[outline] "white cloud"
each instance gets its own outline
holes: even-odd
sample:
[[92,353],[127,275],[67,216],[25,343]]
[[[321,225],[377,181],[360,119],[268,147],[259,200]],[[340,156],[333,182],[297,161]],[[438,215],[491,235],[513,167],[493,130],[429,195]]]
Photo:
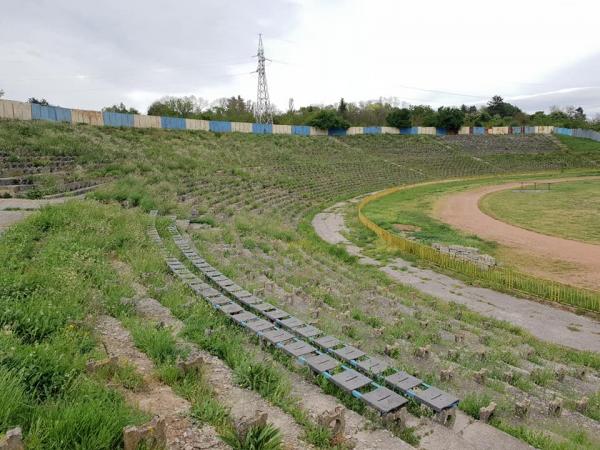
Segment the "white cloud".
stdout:
[[600,96],[596,90],[575,89],[596,85],[599,78],[600,42],[596,33],[600,4],[583,0],[532,2],[508,0],[497,6],[469,0],[405,2],[393,0],[327,0],[254,0],[221,2],[182,0],[166,8],[156,0],[105,1],[101,3],[79,2],[72,0],[20,0],[4,5],[0,23],[0,83],[8,98],[45,97],[55,103],[73,107],[97,108],[125,100],[142,110],[154,99],[166,94],[191,94],[211,99],[238,94],[254,99],[256,86],[254,54],[258,32],[263,32],[267,55],[275,61],[266,67],[271,97],[278,107],[285,108],[291,96],[297,105],[335,102],[342,96],[351,101],[395,96],[412,103],[451,104],[474,103],[498,93],[531,110],[546,108],[552,100],[564,104],[585,104],[584,108],[600,112]]

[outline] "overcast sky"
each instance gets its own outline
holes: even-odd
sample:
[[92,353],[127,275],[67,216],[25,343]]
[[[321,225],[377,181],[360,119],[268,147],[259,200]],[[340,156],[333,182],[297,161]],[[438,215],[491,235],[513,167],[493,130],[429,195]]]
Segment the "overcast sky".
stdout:
[[408,103],[451,104],[477,104],[498,93],[528,111],[568,105],[582,106],[589,114],[600,113],[600,3],[596,0],[505,0],[497,4],[469,0],[402,2],[398,0],[180,0],[176,2],[149,0],[3,0],[0,6],[0,86],[8,99],[25,100],[33,95],[67,107],[96,109],[122,101],[144,111],[152,100],[165,95],[196,95],[210,100],[233,95],[254,99],[256,94],[255,57],[258,32],[263,33],[266,55],[272,59],[266,70],[271,99],[279,109],[286,109],[291,96],[296,106],[337,102],[341,96],[350,102],[391,96]]

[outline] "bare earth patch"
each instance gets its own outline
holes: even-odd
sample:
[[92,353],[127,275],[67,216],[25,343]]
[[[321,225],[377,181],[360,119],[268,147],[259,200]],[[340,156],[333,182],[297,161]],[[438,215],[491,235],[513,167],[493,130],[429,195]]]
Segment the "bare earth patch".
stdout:
[[415,226],[416,225],[402,224],[393,224],[393,228],[398,231],[403,232],[416,232],[421,231],[421,227]]
[[130,334],[117,319],[107,316],[101,316],[96,326],[97,331],[109,355],[131,363],[143,377],[146,388],[139,392],[124,391],[128,402],[153,415],[159,415],[165,418],[167,435],[167,448],[176,450],[199,449],[222,449],[229,448],[218,437],[213,427],[206,425],[200,428],[193,424],[187,416],[190,406],[189,402],[175,394],[170,387],[159,382],[153,376],[154,365],[147,356],[136,348]]
[[[542,234],[502,222],[482,212],[479,207],[479,202],[485,195],[503,190],[521,187],[520,181],[493,186],[485,186],[449,195],[441,198],[434,207],[433,215],[438,219],[460,230],[474,234],[484,239],[497,242],[520,254],[528,254],[535,258],[547,261],[543,266],[522,264],[520,258],[511,258],[510,263],[522,270],[542,277],[549,278],[572,285],[594,289],[600,289],[600,245],[596,245]],[[565,267],[561,270],[544,270],[550,266],[559,265],[566,262],[571,268]],[[566,181],[567,179],[560,180],[547,180],[539,181],[544,183]]]

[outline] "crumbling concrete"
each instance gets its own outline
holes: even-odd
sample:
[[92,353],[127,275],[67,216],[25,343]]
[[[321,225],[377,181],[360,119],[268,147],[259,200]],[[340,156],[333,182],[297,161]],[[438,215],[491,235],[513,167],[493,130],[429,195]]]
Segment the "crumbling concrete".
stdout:
[[474,379],[477,383],[481,384],[485,384],[485,383],[487,376],[488,371],[484,368],[481,369],[481,370],[474,372]]
[[488,406],[484,407],[481,407],[479,413],[479,419],[485,423],[488,423],[491,417],[494,413],[496,409],[497,406],[495,402],[491,402]]
[[200,374],[205,363],[204,359],[200,355],[196,354],[191,354],[186,361],[179,361],[177,364],[178,368],[183,371],[184,374]]
[[560,417],[562,413],[563,402],[561,398],[556,398],[551,401],[550,402],[548,406],[548,414],[553,417]]
[[515,404],[515,415],[521,418],[526,418],[529,413],[529,411],[531,403],[529,399],[525,399]]
[[235,430],[240,442],[244,442],[249,431],[253,428],[266,426],[268,417],[268,413],[257,410],[254,416],[250,417],[244,416],[241,417],[235,421]]
[[346,424],[345,419],[344,408],[338,405],[333,411],[326,411],[321,414],[317,419],[318,424],[323,427],[331,431],[332,438],[338,440],[344,436],[345,426]]
[[22,431],[20,427],[16,427],[7,431],[5,436],[0,440],[0,450],[24,450],[25,448],[23,441],[22,435]]
[[431,248],[433,248],[441,253],[450,255],[456,258],[474,263],[475,264],[482,268],[487,269],[491,268],[497,265],[497,262],[495,258],[489,255],[480,253],[479,249],[472,247],[468,247],[457,245],[451,245],[447,246],[439,243],[433,243]]
[[164,419],[156,415],[150,422],[139,426],[131,426],[125,427],[123,431],[124,445],[124,450],[137,450],[142,445],[149,449],[162,449],[166,447],[166,429]]

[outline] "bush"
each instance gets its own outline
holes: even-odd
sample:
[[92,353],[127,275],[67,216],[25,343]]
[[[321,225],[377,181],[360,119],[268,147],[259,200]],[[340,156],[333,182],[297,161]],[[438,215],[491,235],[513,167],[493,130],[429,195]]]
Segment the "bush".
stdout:
[[308,125],[321,129],[346,129],[350,127],[350,123],[342,117],[335,111],[331,110],[322,110],[317,113],[308,123]]
[[411,127],[411,120],[410,111],[405,108],[399,109],[401,108],[395,108],[386,116],[386,121],[388,124],[390,126],[398,128],[407,128]]

